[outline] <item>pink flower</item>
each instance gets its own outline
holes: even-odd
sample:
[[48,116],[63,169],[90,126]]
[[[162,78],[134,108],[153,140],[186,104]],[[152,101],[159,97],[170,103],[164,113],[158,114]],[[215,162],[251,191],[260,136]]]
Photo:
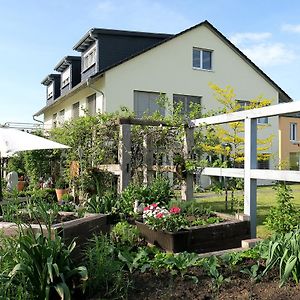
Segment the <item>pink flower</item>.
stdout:
[[173,207],[168,211],[172,214],[179,214],[181,210],[179,207]]
[[146,211],[150,210],[150,206],[146,206],[144,209],[144,211]]
[[154,203],[150,205],[151,208],[155,208],[159,206],[158,205],[157,203]]
[[156,213],[156,218],[161,218],[165,215],[162,213],[158,213],[157,215]]

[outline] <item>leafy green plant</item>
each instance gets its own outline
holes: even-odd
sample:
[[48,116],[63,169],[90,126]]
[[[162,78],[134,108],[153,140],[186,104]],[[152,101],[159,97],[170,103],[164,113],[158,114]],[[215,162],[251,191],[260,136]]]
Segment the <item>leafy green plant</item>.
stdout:
[[290,187],[283,182],[279,182],[274,188],[278,194],[276,195],[277,201],[277,207],[271,209],[265,221],[266,226],[271,230],[277,233],[285,233],[289,232],[294,229],[298,226],[300,220],[300,216],[299,212],[295,207],[291,201],[293,199],[292,190]]
[[211,279],[212,289],[214,299],[217,299],[220,291],[221,286],[230,281],[230,278],[226,278],[219,272],[219,268],[220,266],[218,262],[218,259],[214,256],[212,256],[202,261],[202,265]]
[[280,277],[280,286],[287,282],[290,277],[298,284],[300,279],[300,230],[299,228],[295,230],[286,234],[275,235],[269,242],[268,256],[266,262],[266,268],[262,274],[265,274],[271,269],[275,267],[279,267]]
[[71,258],[71,254],[75,246],[75,241],[68,246],[66,246],[57,234],[52,239],[50,230],[45,237],[42,232],[33,230],[30,226],[25,228],[20,224],[20,233],[16,242],[18,250],[14,259],[14,266],[8,275],[8,284],[22,282],[26,279],[26,290],[36,299],[49,299],[56,296],[62,299],[71,299],[71,296],[77,288],[84,290],[85,283],[88,277],[86,268],[82,266],[76,268]]
[[131,225],[126,222],[127,221],[121,221],[123,222],[118,222],[112,229],[110,235],[110,236],[112,240],[119,248],[119,246],[134,247],[137,243],[138,245],[139,237],[139,231],[136,226]]
[[118,253],[112,241],[105,234],[100,236],[96,236],[91,240],[85,253],[87,270],[89,270],[89,279],[87,283],[87,292],[88,296],[92,296],[96,294],[102,299],[126,299],[131,282],[124,270],[124,262],[118,259],[117,254]]
[[151,217],[147,218],[146,223],[151,229],[172,232],[176,232],[182,229],[184,229],[188,227],[190,223],[189,222],[186,218],[185,216],[178,214],[172,214],[159,218],[155,217]]
[[117,205],[118,199],[118,195],[111,191],[106,191],[103,196],[100,196],[94,195],[85,202],[85,208],[86,206],[88,212],[95,213],[113,213],[117,212],[117,208],[118,204]]
[[253,290],[254,284],[260,280],[261,278],[261,274],[259,271],[259,267],[260,267],[259,263],[253,265],[249,268],[242,269],[240,272],[246,275],[250,278],[251,286],[250,285],[249,299],[253,299]]
[[66,189],[68,186],[68,184],[64,178],[60,177],[56,180],[55,184],[55,188],[58,189]]
[[148,262],[149,260],[147,251],[144,250],[146,249],[140,248],[139,249],[137,253],[133,252],[131,252],[129,248],[124,251],[119,251],[118,256],[119,260],[125,263],[130,273],[132,273],[136,270],[141,268],[142,272],[148,266]]

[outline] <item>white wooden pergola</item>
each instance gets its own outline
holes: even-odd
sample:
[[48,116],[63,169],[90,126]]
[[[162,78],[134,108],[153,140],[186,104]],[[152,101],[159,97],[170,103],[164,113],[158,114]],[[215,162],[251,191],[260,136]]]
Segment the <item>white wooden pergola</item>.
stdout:
[[289,113],[300,112],[300,101],[293,102],[269,106],[250,110],[242,111],[193,120],[191,122],[190,127],[197,127],[201,125],[214,125],[240,121],[244,121],[245,131],[244,158],[244,169],[230,168],[212,168],[208,167],[203,170],[202,175],[244,178],[244,214],[250,217],[251,231],[251,237],[256,238],[256,213],[257,191],[257,179],[268,180],[276,180],[283,181],[300,182],[300,171],[278,170],[267,170],[257,169],[257,118],[266,117],[278,116]]

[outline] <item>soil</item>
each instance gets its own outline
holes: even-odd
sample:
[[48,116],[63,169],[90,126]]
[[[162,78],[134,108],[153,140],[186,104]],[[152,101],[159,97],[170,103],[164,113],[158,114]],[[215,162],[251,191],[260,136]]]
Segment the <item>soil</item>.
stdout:
[[[72,214],[65,214],[67,215],[62,214],[58,214],[53,220],[52,224],[56,224],[73,220],[78,219],[78,218],[76,215]],[[21,221],[27,224],[39,224],[39,223],[43,224],[44,222],[44,220],[38,220],[37,218],[33,218],[26,214],[19,216],[21,219]]]
[[129,300],[151,300],[155,299],[168,300],[177,299],[210,300],[214,299],[223,300],[231,299],[242,300],[250,299],[257,300],[285,300],[287,299],[300,300],[300,286],[290,282],[280,288],[278,274],[274,271],[269,273],[262,278],[260,282],[252,283],[248,276],[239,271],[248,265],[246,264],[231,272],[225,269],[222,273],[225,278],[230,278],[229,282],[223,283],[219,291],[213,291],[211,279],[199,268],[194,268],[190,270],[189,275],[195,275],[199,279],[198,283],[194,283],[187,278],[182,278],[179,276],[173,279],[169,273],[163,273],[157,276],[152,272],[144,273],[137,273],[133,275],[133,289],[129,295]]

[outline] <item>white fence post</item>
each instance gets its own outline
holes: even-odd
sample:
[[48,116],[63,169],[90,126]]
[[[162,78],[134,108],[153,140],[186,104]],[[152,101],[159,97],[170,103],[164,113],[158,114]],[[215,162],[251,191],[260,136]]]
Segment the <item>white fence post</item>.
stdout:
[[256,213],[257,191],[257,179],[251,179],[251,169],[257,169],[257,118],[246,118],[244,124],[245,128],[244,161],[244,173],[245,171],[244,180],[244,213],[250,217],[251,235],[252,239],[256,237]]

